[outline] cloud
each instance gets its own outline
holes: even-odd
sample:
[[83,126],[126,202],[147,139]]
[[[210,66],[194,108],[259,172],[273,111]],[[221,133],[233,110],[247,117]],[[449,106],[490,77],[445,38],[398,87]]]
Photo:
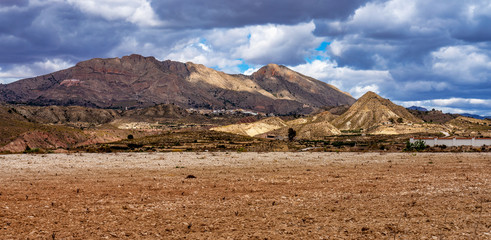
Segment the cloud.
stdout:
[[28,4],[28,0],[4,0],[0,1],[0,9],[3,8],[5,9],[9,7],[19,7],[26,6]]
[[384,89],[384,86],[390,86],[394,84],[394,80],[388,71],[374,70],[358,70],[347,67],[339,67],[335,61],[327,60],[328,61],[315,60],[310,63],[301,64],[296,66],[291,66],[290,68],[305,75],[313,77],[331,84],[341,89],[341,90],[349,92],[353,97],[357,98],[359,97],[368,91],[373,91],[379,93]]
[[273,24],[290,25],[295,25],[301,22],[308,22],[314,19],[320,18],[325,19],[345,19],[356,9],[366,1],[360,0],[348,0],[342,1],[334,0],[312,1],[284,0],[280,1],[274,0],[253,1],[247,0],[211,0],[207,1],[197,0],[189,0],[184,4],[179,0],[167,0],[165,1],[153,1],[152,6],[161,19],[165,19],[168,26],[175,28],[198,28],[202,29],[225,28],[233,28],[257,25]]
[[238,58],[242,58],[248,62],[255,64],[276,63],[280,62],[284,64],[288,64],[301,63],[310,50],[318,46],[324,40],[313,35],[315,27],[313,21],[292,26],[278,25],[266,25],[247,27],[243,29],[249,38],[247,42],[237,45],[233,50],[233,55]]
[[57,58],[68,59],[75,62],[95,57],[106,57],[108,52],[113,48],[118,45],[124,35],[128,34],[134,30],[133,24],[124,22],[113,22],[102,19],[88,17],[65,2],[44,1],[40,2],[31,1],[28,6],[21,7],[17,9],[0,14],[0,59],[0,67],[6,68],[9,64],[31,64],[48,59]]
[[[334,38],[331,45],[331,53],[340,65],[347,65],[359,68],[394,68],[401,64],[424,63],[430,53],[445,46],[462,45],[462,40],[471,27],[481,36],[491,35],[483,25],[490,23],[491,14],[468,14],[470,8],[486,8],[490,6],[483,1],[462,1],[450,0],[445,2],[421,0],[410,1],[398,0],[372,1],[359,8],[345,21],[322,19],[315,21],[317,26],[315,34]],[[462,36],[457,40],[455,36]]]
[[200,36],[182,40],[176,43],[163,58],[186,62],[187,61],[203,64],[210,67],[215,67],[220,70],[232,73],[239,73],[238,65],[244,62],[253,66],[265,65],[269,63],[296,64],[305,62],[305,56],[311,54],[318,45],[322,43],[325,39],[314,36],[313,33],[315,26],[313,22],[308,22],[291,26],[283,25],[272,25],[274,24],[227,29],[217,29],[200,31]]
[[461,15],[462,19],[451,30],[452,37],[470,42],[489,42],[491,39],[491,32],[489,31],[489,27],[491,23],[491,3],[488,1],[470,1],[466,6],[462,8]]
[[170,52],[165,58],[183,62],[191,62],[195,63],[202,64],[209,67],[213,67],[219,70],[224,71],[231,73],[239,73],[238,65],[243,62],[240,60],[231,58],[227,56],[226,52],[222,52],[215,50],[213,45],[211,45],[207,42],[199,38],[195,38],[187,41],[176,44],[175,47],[170,50]]
[[71,4],[77,7],[82,11],[86,13],[95,15],[111,21],[118,20],[123,20],[142,26],[161,26],[163,23],[158,17],[150,4],[147,0],[66,0]]
[[243,74],[247,75],[251,75],[256,72],[261,68],[259,67],[253,67],[251,68],[250,68],[243,72]]
[[462,98],[450,98],[446,99],[435,99],[415,101],[397,101],[396,103],[400,104],[406,107],[415,106],[420,106],[424,107],[428,109],[438,109],[448,113],[464,113],[479,114],[487,116],[491,116],[491,110],[488,108],[491,104],[491,99]]
[[21,65],[13,65],[10,69],[6,70],[0,69],[0,83],[7,83],[13,81],[11,80],[16,80],[24,78],[28,78],[50,73],[64,69],[74,66],[73,62],[66,61],[62,59],[54,58],[56,59],[48,59],[39,62],[35,62],[31,64]]
[[432,59],[432,70],[439,75],[446,77],[454,82],[458,82],[467,84],[472,83],[487,83],[491,81],[491,76],[490,72],[491,66],[491,58],[483,50],[471,45],[464,45],[462,46],[453,46],[443,47],[436,51],[431,53]]
[[[380,95],[400,102],[415,100],[463,98],[467,99],[488,98],[491,87],[491,75],[489,74],[491,54],[490,33],[487,26],[491,23],[491,4],[486,1],[462,1],[452,0],[443,2],[439,1],[417,0],[413,1],[392,0],[388,1],[371,1],[359,8],[348,18],[343,20],[319,19],[315,21],[316,25],[315,35],[324,36],[331,41],[328,51],[332,61],[337,63],[339,68],[370,71],[388,71],[393,81],[372,83],[378,88]],[[361,89],[371,83],[361,82],[357,86]],[[463,102],[471,108],[471,102]],[[355,92],[347,88],[348,92]]]

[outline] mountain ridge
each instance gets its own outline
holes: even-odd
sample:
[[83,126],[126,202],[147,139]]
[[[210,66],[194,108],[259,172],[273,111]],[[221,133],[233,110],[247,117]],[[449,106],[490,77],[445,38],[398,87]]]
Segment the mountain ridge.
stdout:
[[0,85],[0,101],[17,104],[44,105],[74,105],[103,108],[138,108],[151,106],[157,104],[167,104],[172,103],[187,108],[224,109],[244,108],[259,112],[280,114],[307,113],[326,106],[351,105],[356,100],[347,94],[328,84],[303,75],[287,68],[276,65],[266,66],[250,76],[237,74],[233,75],[212,69],[199,64],[175,62],[170,60],[160,61],[153,57],[145,57],[134,54],[120,58],[96,58],[80,62],[74,66],[67,69],[40,76],[19,80],[10,84]]

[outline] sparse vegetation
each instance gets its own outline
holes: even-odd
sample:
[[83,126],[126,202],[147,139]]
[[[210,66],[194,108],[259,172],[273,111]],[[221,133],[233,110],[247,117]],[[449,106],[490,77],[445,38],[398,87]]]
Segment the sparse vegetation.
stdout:
[[406,146],[404,150],[405,151],[421,151],[425,150],[428,146],[426,145],[424,141],[420,140],[418,140],[413,143],[412,144],[409,140],[406,142]]
[[28,146],[27,145],[23,153],[28,153],[26,154],[35,153],[43,153],[43,151],[39,148],[32,148],[32,149]]

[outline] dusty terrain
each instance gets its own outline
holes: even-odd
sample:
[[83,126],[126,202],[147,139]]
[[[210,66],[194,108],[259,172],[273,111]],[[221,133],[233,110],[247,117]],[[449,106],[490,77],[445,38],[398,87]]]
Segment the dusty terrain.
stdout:
[[487,153],[226,153],[142,153],[18,155],[0,155],[0,239],[163,239],[301,239],[491,239],[491,154]]

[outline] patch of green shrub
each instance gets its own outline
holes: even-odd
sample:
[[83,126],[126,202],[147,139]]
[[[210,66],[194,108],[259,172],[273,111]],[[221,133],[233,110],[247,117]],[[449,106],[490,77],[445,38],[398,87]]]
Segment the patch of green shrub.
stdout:
[[422,151],[424,150],[428,147],[423,140],[418,140],[413,143],[412,143],[408,140],[406,143],[406,147],[405,147],[404,151]]

